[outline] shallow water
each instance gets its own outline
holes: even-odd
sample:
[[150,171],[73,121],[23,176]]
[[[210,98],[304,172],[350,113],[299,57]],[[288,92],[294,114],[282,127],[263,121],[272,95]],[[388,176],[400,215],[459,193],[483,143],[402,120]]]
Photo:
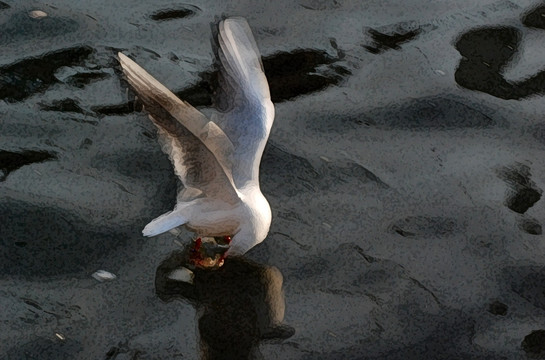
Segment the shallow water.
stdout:
[[[543,238],[545,171],[545,109],[544,6],[536,1],[370,1],[194,2],[182,4],[169,0],[80,2],[53,0],[47,3],[0,1],[0,309],[0,359],[184,359],[213,358],[315,359],[519,359],[543,357],[545,244]],[[193,236],[187,231],[144,240],[140,230],[154,217],[173,208],[178,185],[168,158],[161,151],[154,128],[125,84],[115,55],[119,50],[129,55],[183,99],[206,111],[215,86],[209,24],[222,16],[246,16],[255,35],[276,107],[276,118],[261,166],[261,184],[273,210],[273,223],[267,240],[250,251],[244,260],[231,260],[218,272],[195,272],[192,284],[169,279],[172,270],[185,261],[181,252]],[[99,281],[91,276],[99,269],[116,275],[111,281]],[[45,11],[47,17],[30,17],[33,10]]]

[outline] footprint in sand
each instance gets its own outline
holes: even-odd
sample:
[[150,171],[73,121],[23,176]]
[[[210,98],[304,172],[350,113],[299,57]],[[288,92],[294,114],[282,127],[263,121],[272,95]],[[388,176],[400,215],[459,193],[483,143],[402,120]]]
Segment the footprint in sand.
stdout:
[[[471,90],[480,91],[502,99],[522,99],[534,95],[545,94],[545,69],[528,78],[515,82],[506,80],[502,73],[506,66],[510,64],[518,50],[521,40],[521,32],[512,26],[499,27],[484,27],[471,30],[461,35],[455,43],[456,50],[463,56],[455,73],[455,81],[461,86]],[[545,29],[545,5],[534,8],[526,13],[521,20],[526,27]]]

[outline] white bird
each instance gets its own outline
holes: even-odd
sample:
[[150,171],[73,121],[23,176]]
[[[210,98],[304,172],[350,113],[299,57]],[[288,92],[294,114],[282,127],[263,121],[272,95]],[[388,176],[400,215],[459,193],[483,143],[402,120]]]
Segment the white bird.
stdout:
[[150,222],[143,230],[144,236],[154,236],[182,225],[202,236],[228,236],[233,237],[226,255],[242,255],[265,239],[269,230],[272,216],[269,204],[259,188],[259,166],[274,118],[274,109],[258,49],[248,24],[244,18],[227,18],[218,24],[216,56],[219,64],[218,85],[216,92],[216,111],[208,118],[189,104],[181,100],[134,62],[120,52],[118,56],[127,80],[134,89],[153,123],[157,126],[163,151],[167,152],[184,187],[178,194],[176,208]]

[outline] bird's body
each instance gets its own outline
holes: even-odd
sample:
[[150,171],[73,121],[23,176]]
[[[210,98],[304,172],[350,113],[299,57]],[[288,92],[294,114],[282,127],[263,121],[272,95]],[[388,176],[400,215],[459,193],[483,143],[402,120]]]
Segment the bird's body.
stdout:
[[144,228],[143,235],[154,236],[182,225],[202,236],[231,236],[232,240],[227,255],[241,255],[266,238],[271,222],[271,209],[259,186],[259,166],[264,148],[274,119],[274,110],[258,50],[247,22],[240,18],[228,18],[218,23],[217,46],[216,55],[219,67],[218,80],[219,85],[216,91],[216,105],[218,109],[209,119],[189,104],[181,100],[125,55],[119,53],[120,62],[128,81],[135,90],[150,118],[158,128],[162,147],[173,163],[176,175],[180,178],[184,187],[179,193],[174,210],[155,219]]

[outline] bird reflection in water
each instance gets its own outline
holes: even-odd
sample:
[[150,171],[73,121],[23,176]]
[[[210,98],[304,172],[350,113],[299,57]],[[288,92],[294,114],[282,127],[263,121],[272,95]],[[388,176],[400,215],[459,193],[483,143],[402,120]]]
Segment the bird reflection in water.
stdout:
[[183,251],[175,251],[157,268],[155,284],[158,297],[165,302],[179,299],[189,301],[197,309],[200,338],[201,359],[261,359],[258,346],[261,341],[287,339],[295,333],[293,328],[283,324],[285,305],[282,287],[282,275],[276,267],[259,264],[246,259],[235,257],[228,258],[223,266],[215,270],[193,268],[193,277],[191,281],[184,281],[173,279],[172,273],[179,270],[183,264],[188,264],[190,247]]

